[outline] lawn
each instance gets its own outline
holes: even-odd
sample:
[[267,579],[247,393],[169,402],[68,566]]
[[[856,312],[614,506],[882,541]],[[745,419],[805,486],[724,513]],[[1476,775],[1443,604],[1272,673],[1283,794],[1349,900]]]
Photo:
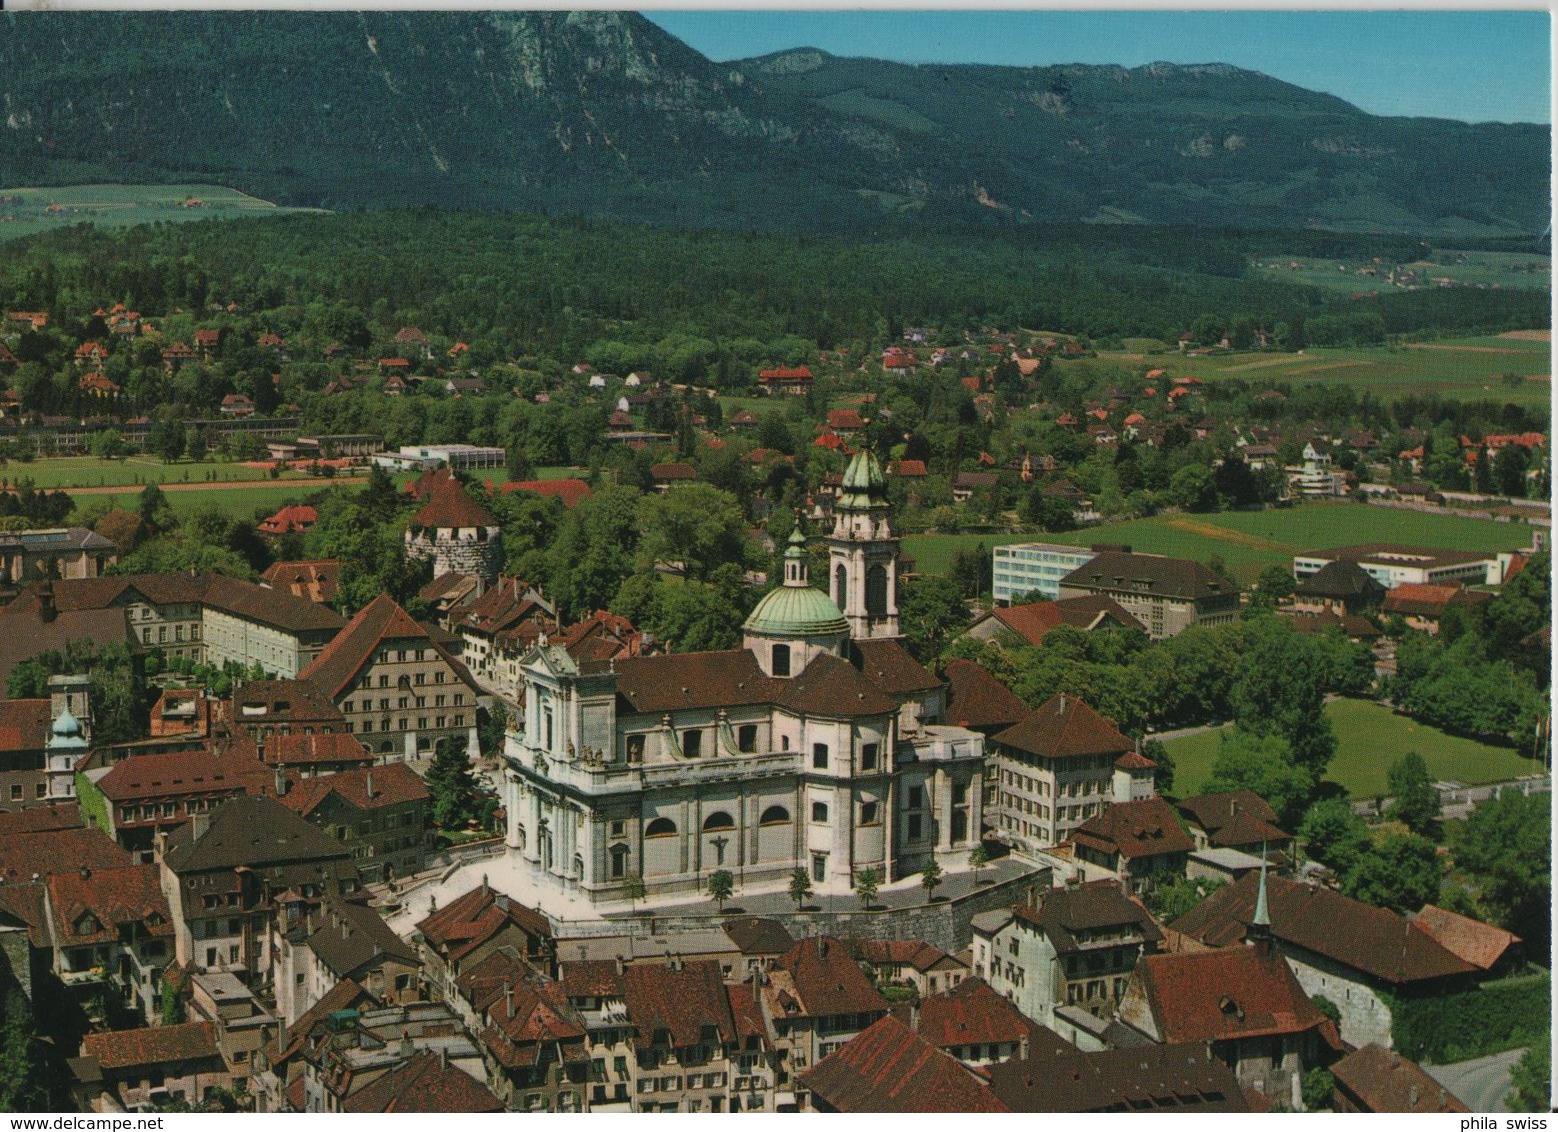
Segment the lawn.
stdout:
[[[1388,766],[1406,753],[1414,750],[1426,760],[1432,777],[1439,781],[1453,781],[1469,785],[1505,780],[1543,770],[1540,764],[1511,750],[1444,733],[1368,701],[1343,699],[1330,703],[1325,709],[1338,738],[1338,749],[1326,777],[1344,787],[1351,798],[1368,799],[1385,792]],[[1175,764],[1175,790],[1181,797],[1196,793],[1210,776],[1219,745],[1219,732],[1214,731],[1172,740],[1166,744]]]
[[1135,551],[1189,558],[1204,562],[1219,555],[1243,583],[1251,582],[1267,564],[1290,566],[1292,555],[1309,550],[1368,542],[1389,542],[1435,549],[1492,551],[1517,549],[1530,544],[1530,527],[1438,513],[1338,502],[1305,504],[1268,511],[1165,515],[1114,523],[1059,534],[921,535],[904,538],[904,549],[915,558],[919,573],[945,573],[956,551],[1022,542],[1051,542],[1083,546],[1099,543],[1129,544]]
[[[1099,351],[1099,360],[1135,369],[1147,365],[1165,369],[1170,376],[1195,376],[1209,382],[1221,379],[1242,379],[1259,388],[1274,383],[1344,383],[1388,401],[1430,393],[1459,398],[1514,402],[1531,408],[1549,404],[1550,344],[1507,337],[1468,337],[1410,343],[1397,347],[1341,348],[1313,348],[1297,353],[1238,353],[1192,358],[1172,354],[1153,357],[1143,363],[1140,353]],[[1504,383],[1500,375],[1517,372],[1527,380],[1514,388]]]
[[[335,484],[318,483],[236,488],[216,488],[198,491],[170,491],[165,495],[174,511],[182,515],[213,508],[237,516],[248,518],[260,507],[270,513],[286,505],[301,502],[319,490],[356,489],[361,482],[342,481]],[[134,496],[121,498],[124,503],[133,506]]]
[[[53,228],[85,222],[119,227],[152,222],[181,222],[320,210],[283,208],[233,189],[207,184],[153,185],[101,184],[46,188],[0,188],[0,197],[10,198],[0,209],[0,241],[24,237]],[[189,207],[191,200],[201,203]]]
[[[214,479],[220,481],[250,481],[267,478],[267,472],[248,465],[213,458],[202,462],[180,461],[169,464],[154,456],[134,455],[122,460],[107,460],[89,456],[43,458],[24,463],[14,462],[0,470],[0,476],[11,482],[30,478],[37,488],[46,489],[122,486],[140,486],[153,482],[161,484],[199,483]],[[303,473],[289,471],[283,473],[282,479],[299,478]]]

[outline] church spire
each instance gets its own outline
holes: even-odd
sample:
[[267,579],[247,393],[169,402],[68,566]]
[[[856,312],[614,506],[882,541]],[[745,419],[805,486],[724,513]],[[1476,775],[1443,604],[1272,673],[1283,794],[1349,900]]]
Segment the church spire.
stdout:
[[828,540],[831,591],[835,603],[843,611],[855,640],[899,637],[897,594],[898,540],[890,521],[891,505],[887,497],[886,478],[879,460],[869,448],[863,447],[850,460],[834,504],[834,528]]
[[1271,927],[1267,883],[1267,847],[1263,840],[1261,867],[1254,913],[1249,934],[1258,954],[1265,956],[1271,951]]

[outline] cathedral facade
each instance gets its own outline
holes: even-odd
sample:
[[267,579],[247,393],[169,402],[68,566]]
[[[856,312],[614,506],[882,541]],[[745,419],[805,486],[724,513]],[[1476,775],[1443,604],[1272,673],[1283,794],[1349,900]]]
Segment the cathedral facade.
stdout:
[[590,662],[541,640],[522,660],[523,703],[506,741],[504,780],[508,846],[537,872],[593,901],[623,901],[640,880],[649,895],[697,894],[713,871],[727,870],[741,887],[782,883],[804,868],[817,894],[847,893],[868,868],[884,883],[919,871],[933,858],[964,859],[981,837],[984,736],[943,722],[947,689],[906,651],[898,638],[897,584],[898,540],[892,529],[882,470],[874,455],[862,451],[849,464],[827,541],[832,596],[809,584],[805,538],[797,529],[784,553],[784,580],[760,602],[744,624],[742,649]]

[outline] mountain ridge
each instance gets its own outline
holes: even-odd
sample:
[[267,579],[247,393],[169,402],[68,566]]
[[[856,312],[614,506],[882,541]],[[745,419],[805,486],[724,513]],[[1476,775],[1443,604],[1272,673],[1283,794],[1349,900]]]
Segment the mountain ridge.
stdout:
[[880,226],[1091,220],[1495,236],[1540,231],[1546,222],[1548,149],[1546,128],[1373,117],[1340,99],[1224,63],[1017,67],[847,59],[802,47],[749,59],[715,63],[635,12],[172,12],[0,13],[0,185],[207,179],[288,204],[333,207],[420,205],[572,212],[682,226],[824,231]]

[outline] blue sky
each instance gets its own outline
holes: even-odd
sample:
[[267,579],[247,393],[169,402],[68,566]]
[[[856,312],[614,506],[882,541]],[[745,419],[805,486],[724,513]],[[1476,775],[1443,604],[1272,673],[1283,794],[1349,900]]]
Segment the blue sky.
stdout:
[[817,47],[841,56],[863,56],[909,62],[962,62],[1036,66],[1063,63],[1115,63],[1133,67],[1155,61],[1186,63],[1222,62],[1256,70],[1306,88],[1334,94],[1373,114],[1446,117],[1468,121],[1550,121],[1550,31],[1547,11],[984,11],[656,10],[643,14],[713,60],[729,60],[800,46]]

